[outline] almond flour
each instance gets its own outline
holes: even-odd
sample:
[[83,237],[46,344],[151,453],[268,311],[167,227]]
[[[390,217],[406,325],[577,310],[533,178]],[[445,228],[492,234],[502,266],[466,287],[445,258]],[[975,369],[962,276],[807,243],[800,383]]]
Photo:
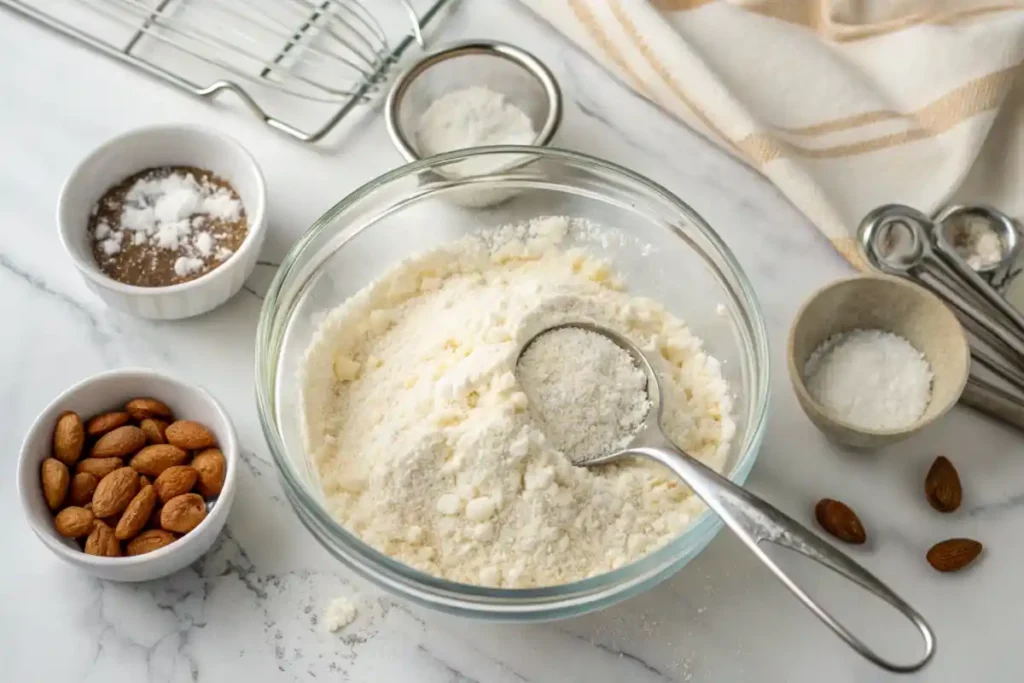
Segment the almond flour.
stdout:
[[544,333],[531,342],[518,360],[516,374],[530,402],[529,411],[553,446],[563,453],[574,463],[580,463],[623,449],[639,429],[651,407],[646,386],[646,375],[629,353],[601,334],[584,329],[568,327]]
[[127,178],[108,190],[94,206],[89,223],[93,254],[101,270],[110,277],[125,284],[147,287],[167,286],[196,279],[218,267],[240,247],[248,231],[246,215],[238,194],[226,181],[207,170],[193,167],[162,167],[148,169]]
[[[434,576],[469,584],[522,588],[562,584],[600,574],[635,561],[678,536],[703,509],[702,503],[670,472],[656,463],[636,459],[591,469],[575,467],[556,445],[559,435],[530,411],[531,402],[515,372],[519,345],[535,326],[585,320],[615,329],[664,362],[658,367],[663,393],[663,428],[678,445],[717,470],[723,467],[735,429],[731,401],[718,362],[703,350],[701,341],[657,301],[629,295],[609,264],[580,250],[560,247],[574,223],[564,218],[547,218],[474,236],[402,262],[327,316],[308,348],[301,373],[305,446],[319,475],[327,507],[342,525],[379,551]],[[621,405],[641,411],[628,400],[638,379],[626,370]],[[598,399],[592,390],[579,392],[585,408]]]

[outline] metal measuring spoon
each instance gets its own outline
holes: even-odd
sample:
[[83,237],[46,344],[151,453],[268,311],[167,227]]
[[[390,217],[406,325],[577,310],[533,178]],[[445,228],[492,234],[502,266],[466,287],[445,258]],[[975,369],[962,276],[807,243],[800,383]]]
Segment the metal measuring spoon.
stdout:
[[1021,250],[1021,240],[1013,218],[991,206],[983,204],[961,205],[957,204],[946,207],[935,216],[934,221],[940,228],[937,232],[937,239],[945,240],[951,246],[955,247],[952,231],[954,223],[962,217],[974,217],[982,219],[998,238],[1002,247],[1002,252],[999,260],[991,264],[979,266],[973,269],[998,289],[1006,289],[1016,273],[1011,272]]
[[[520,347],[516,362],[534,341],[546,333],[565,328],[575,328],[600,334],[626,351],[646,376],[650,408],[644,421],[626,446],[619,451],[572,461],[574,465],[589,467],[601,465],[629,457],[642,456],[656,461],[669,468],[699,496],[743,542],[750,551],[812,612],[855,651],[878,666],[893,672],[913,672],[923,667],[934,654],[935,638],[931,629],[920,614],[869,572],[809,530],[770,504],[727,479],[677,447],[665,434],[661,427],[662,408],[660,384],[651,364],[643,352],[627,338],[612,330],[589,322],[568,322],[542,328],[530,335]],[[924,640],[925,651],[922,657],[909,664],[894,663],[878,654],[852,633],[816,602],[758,546],[763,540],[798,552],[833,570],[869,591],[895,608],[912,622]]]
[[[1011,306],[986,280],[967,265],[927,215],[910,207],[896,204],[878,207],[866,215],[858,229],[858,238],[866,259],[872,267],[886,274],[911,280],[930,290],[950,305],[965,328],[976,337],[986,343],[984,347],[972,342],[972,358],[1012,384],[1019,391],[1024,392],[1024,314]],[[894,235],[903,239],[892,239]]]

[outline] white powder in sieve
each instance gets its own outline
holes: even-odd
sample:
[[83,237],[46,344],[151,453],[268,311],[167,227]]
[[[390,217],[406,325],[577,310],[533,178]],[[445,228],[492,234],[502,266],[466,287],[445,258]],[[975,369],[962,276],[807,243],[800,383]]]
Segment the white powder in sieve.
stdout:
[[516,373],[530,402],[530,411],[552,446],[563,452],[573,463],[580,463],[624,448],[642,423],[651,406],[646,387],[646,375],[629,353],[601,334],[586,329],[567,327],[544,333],[531,342],[519,360]]
[[[423,114],[416,130],[416,143],[421,154],[427,156],[455,150],[481,146],[511,144],[529,145],[535,141],[536,133],[529,117],[502,94],[483,87],[470,87],[449,92],[432,102]],[[466,160],[444,170],[452,175],[465,176],[487,173],[495,170],[495,158],[477,158]],[[498,163],[508,163],[508,158],[500,157]]]
[[931,396],[932,371],[925,357],[904,338],[886,331],[859,329],[830,337],[812,353],[804,368],[805,383],[810,395],[831,414],[844,421],[867,429],[896,429],[910,425],[920,418],[929,404]]

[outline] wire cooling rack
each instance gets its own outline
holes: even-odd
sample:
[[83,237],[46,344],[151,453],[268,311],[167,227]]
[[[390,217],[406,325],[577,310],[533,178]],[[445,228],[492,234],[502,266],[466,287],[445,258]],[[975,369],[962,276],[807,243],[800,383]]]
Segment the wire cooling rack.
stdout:
[[309,144],[321,140],[360,104],[366,102],[382,87],[394,65],[411,46],[427,47],[423,32],[443,19],[445,8],[457,0],[198,0],[0,0],[0,6],[198,97],[212,99],[227,91],[234,94],[250,112],[269,126]]

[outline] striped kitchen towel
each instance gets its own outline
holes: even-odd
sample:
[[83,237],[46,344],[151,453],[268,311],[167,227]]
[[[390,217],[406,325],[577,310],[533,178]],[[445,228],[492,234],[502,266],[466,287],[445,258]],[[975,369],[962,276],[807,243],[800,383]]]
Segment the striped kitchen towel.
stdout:
[[811,220],[854,265],[863,266],[854,239],[859,220],[874,206],[891,202],[905,203],[930,213],[951,200],[986,202],[1024,219],[1024,0],[997,3],[992,0],[522,0],[635,90],[764,174]]

